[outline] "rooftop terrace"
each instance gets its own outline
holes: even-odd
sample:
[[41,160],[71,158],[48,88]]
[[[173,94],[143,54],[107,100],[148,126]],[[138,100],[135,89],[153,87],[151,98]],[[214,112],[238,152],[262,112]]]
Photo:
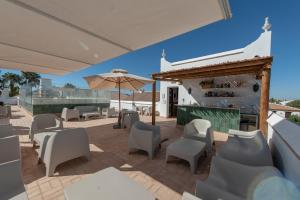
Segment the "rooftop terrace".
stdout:
[[[32,117],[21,108],[16,106],[12,107],[13,115],[11,122],[20,137],[22,160],[23,179],[29,199],[64,199],[63,189],[68,185],[78,181],[87,175],[108,167],[112,166],[120,170],[131,178],[139,183],[154,194],[157,199],[161,200],[172,199],[180,199],[183,191],[194,192],[196,180],[203,180],[207,177],[209,169],[210,157],[199,159],[199,165],[196,174],[191,174],[189,166],[185,161],[179,160],[165,164],[165,160],[166,146],[182,135],[183,128],[176,125],[175,119],[169,119],[157,117],[157,123],[161,128],[162,137],[170,139],[163,143],[160,150],[153,160],[149,160],[146,153],[140,152],[129,154],[127,145],[129,132],[125,129],[113,129],[112,127],[117,118],[97,119],[85,121],[78,121],[64,122],[64,127],[84,127],[88,133],[91,152],[92,157],[90,161],[80,158],[59,165],[53,177],[47,177],[45,174],[45,168],[43,164],[37,164],[38,160],[37,155],[28,137],[28,132]],[[215,131],[216,148],[227,139],[226,135]],[[141,120],[150,123],[152,117],[146,116],[141,116]]]

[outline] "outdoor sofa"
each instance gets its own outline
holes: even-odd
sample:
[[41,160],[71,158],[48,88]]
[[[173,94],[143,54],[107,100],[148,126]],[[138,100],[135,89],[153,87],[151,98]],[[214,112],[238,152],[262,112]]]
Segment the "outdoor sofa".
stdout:
[[90,117],[99,117],[101,116],[100,112],[100,108],[95,106],[77,106],[75,107],[74,108],[74,109],[79,111],[79,115],[84,118],[87,119]]
[[29,137],[34,144],[35,140],[34,142],[34,136],[35,134],[43,132],[48,131],[58,130],[63,128],[63,124],[61,120],[56,117],[56,115],[52,114],[38,114],[33,117],[33,121],[32,122],[29,133]]
[[195,119],[193,120],[184,126],[184,133],[183,137],[200,141],[204,142],[206,145],[206,150],[208,153],[212,152],[214,139],[212,126],[210,121],[203,119]]
[[19,140],[18,136],[14,135],[12,136],[4,137],[0,138],[0,178],[0,199],[24,200],[28,199],[22,179],[21,161],[20,152]]
[[4,125],[0,125],[0,138],[6,137],[14,135],[13,126],[10,124],[2,124]]
[[36,135],[36,139],[40,145],[39,149],[37,149],[39,159],[39,163],[41,161],[45,164],[46,168],[46,175],[51,176],[53,175],[56,167],[60,164],[73,159],[84,156],[88,159],[90,158],[90,153],[88,136],[84,128],[76,128],[72,129],[65,129],[51,132],[40,133]]
[[63,108],[62,112],[61,117],[63,120],[68,121],[71,119],[75,119],[79,120],[80,119],[80,115],[79,110],[66,108]]
[[297,187],[283,177],[279,170],[274,167],[268,166],[250,166],[241,164],[218,157],[213,157],[212,159],[211,166],[208,178],[204,181],[197,181],[195,195],[201,199],[206,200],[216,200],[220,199],[225,200],[246,200],[268,199],[272,200],[291,199],[296,199],[300,198],[300,194]]
[[133,150],[142,150],[147,152],[149,156],[150,159],[154,159],[153,158],[155,152],[159,147],[161,140],[160,127],[151,125],[145,123],[140,121],[136,121],[132,126],[130,132],[128,140],[128,145],[130,153]]
[[273,164],[271,152],[268,145],[266,140],[260,130],[249,132],[240,131],[236,130],[229,130],[229,135],[227,142],[219,148],[217,152],[216,151],[217,156],[246,165],[257,166],[272,166]]

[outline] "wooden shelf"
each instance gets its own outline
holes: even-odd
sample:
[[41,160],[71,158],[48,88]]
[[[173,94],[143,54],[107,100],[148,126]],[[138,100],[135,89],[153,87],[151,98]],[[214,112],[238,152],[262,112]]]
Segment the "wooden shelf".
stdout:
[[206,90],[204,91],[213,90],[231,90],[240,89],[244,89],[248,87],[232,87],[230,88],[201,88],[201,90]]
[[240,96],[229,97],[217,96],[210,96],[212,97],[206,96],[201,97],[204,98],[244,98]]

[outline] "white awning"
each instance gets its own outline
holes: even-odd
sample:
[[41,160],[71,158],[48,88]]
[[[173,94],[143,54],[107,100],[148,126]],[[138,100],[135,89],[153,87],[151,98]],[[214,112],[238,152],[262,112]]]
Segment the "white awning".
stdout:
[[213,22],[231,17],[230,7],[226,0],[106,0],[3,0],[0,3],[0,68],[14,69],[61,75],[82,69],[120,55],[164,40],[206,25]]

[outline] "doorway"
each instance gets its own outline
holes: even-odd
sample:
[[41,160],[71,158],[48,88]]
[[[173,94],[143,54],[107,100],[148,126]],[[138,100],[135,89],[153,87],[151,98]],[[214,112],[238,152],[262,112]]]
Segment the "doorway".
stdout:
[[178,98],[178,87],[171,87],[173,88],[168,88],[168,95],[169,93],[168,100],[169,104],[168,107],[169,105],[169,110],[168,117],[175,117],[177,116],[177,112]]

